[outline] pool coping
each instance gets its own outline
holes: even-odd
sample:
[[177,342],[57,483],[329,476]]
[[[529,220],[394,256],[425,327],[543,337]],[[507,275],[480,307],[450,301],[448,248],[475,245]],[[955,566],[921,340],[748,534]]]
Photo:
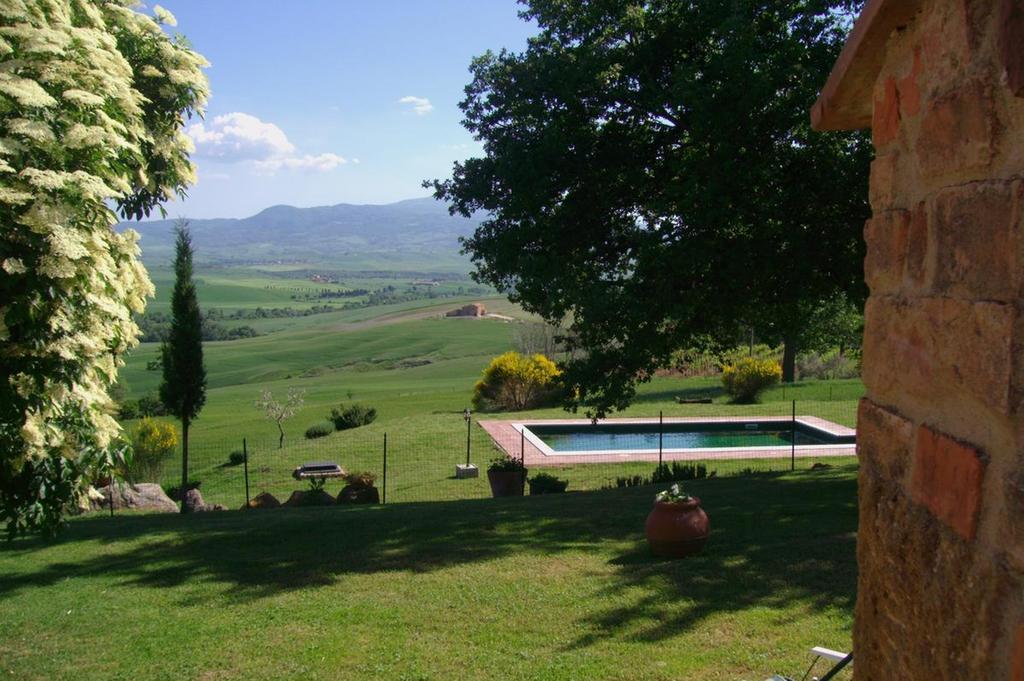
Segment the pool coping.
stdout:
[[[593,422],[589,419],[567,419],[480,420],[477,424],[488,433],[497,447],[506,455],[513,458],[523,458],[525,465],[557,466],[584,463],[618,463],[630,461],[659,461],[658,449],[629,450],[589,450],[578,452],[554,452],[530,430],[530,425],[587,425]],[[663,449],[659,457],[665,461],[751,459],[838,457],[856,455],[856,444],[832,444],[828,445],[805,445],[777,447],[693,449]],[[790,416],[751,416],[749,417],[720,416],[706,417],[667,417],[662,422],[666,424],[709,422],[721,423],[774,422],[789,423],[794,419]],[[855,436],[855,430],[815,416],[799,415],[795,420],[804,426],[836,436]],[[631,417],[602,420],[611,423],[654,425],[660,423],[657,417]]]

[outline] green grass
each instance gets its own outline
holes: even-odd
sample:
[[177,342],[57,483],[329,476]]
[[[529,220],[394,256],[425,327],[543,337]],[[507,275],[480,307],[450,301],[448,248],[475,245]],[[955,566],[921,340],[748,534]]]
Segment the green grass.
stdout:
[[808,665],[810,645],[849,648],[855,587],[856,482],[854,469],[693,481],[688,488],[703,499],[714,532],[703,554],[681,561],[655,560],[648,555],[641,530],[655,490],[647,488],[494,500],[473,500],[356,508],[291,509],[192,515],[95,515],[75,520],[56,543],[21,539],[0,548],[0,675],[20,679],[645,679],[760,680],[778,671],[798,677]]

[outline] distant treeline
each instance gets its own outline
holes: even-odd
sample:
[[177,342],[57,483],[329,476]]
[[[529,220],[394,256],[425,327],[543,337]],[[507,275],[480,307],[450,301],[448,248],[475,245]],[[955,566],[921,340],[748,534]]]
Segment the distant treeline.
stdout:
[[[260,335],[252,326],[246,325],[227,327],[217,322],[216,311],[212,310],[207,312],[202,319],[201,334],[203,341],[217,341],[234,340],[253,337]],[[147,313],[135,317],[140,328],[142,342],[162,342],[169,332],[171,321],[170,315],[163,313]]]

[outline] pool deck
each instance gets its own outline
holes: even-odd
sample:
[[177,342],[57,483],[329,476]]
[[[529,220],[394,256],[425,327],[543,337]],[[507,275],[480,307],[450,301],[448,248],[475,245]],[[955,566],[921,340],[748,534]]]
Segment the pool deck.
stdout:
[[[582,452],[554,452],[529,430],[530,425],[590,425],[591,419],[532,419],[527,420],[481,420],[477,424],[484,429],[503,452],[513,458],[523,458],[526,465],[548,466],[571,465],[585,463],[619,463],[633,461],[659,461],[658,449],[630,450],[594,450]],[[847,457],[856,455],[856,446],[852,444],[833,445],[802,445],[778,447],[767,447],[695,449],[663,449],[661,457],[663,461],[721,460],[791,458]],[[672,417],[663,419],[665,424],[705,422],[769,422],[790,423],[793,418],[786,416],[755,416],[741,418],[731,417]],[[796,416],[796,422],[839,436],[855,436],[854,429],[813,416]],[[659,418],[614,418],[603,422],[619,424],[659,424]]]

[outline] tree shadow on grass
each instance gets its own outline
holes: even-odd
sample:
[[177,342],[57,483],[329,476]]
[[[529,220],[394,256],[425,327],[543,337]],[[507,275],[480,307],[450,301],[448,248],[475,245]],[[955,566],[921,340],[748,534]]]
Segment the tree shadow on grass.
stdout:
[[647,403],[661,403],[674,401],[678,398],[682,400],[715,399],[722,396],[724,392],[720,386],[702,386],[662,390],[647,392],[639,392],[634,399],[634,403],[642,404]]
[[753,489],[746,499],[721,496],[705,501],[704,506],[711,517],[713,532],[703,554],[676,561],[654,558],[643,545],[619,554],[610,562],[617,567],[616,580],[596,595],[598,602],[617,603],[613,595],[624,591],[639,595],[622,605],[607,608],[589,617],[587,633],[566,646],[572,648],[589,646],[601,639],[624,635],[637,641],[656,641],[676,635],[711,615],[745,610],[752,607],[788,609],[795,603],[813,612],[829,608],[852,611],[856,584],[856,489],[852,482],[844,499],[834,496],[828,488],[843,486],[835,480],[823,481],[816,490],[809,487],[816,474],[806,473],[806,482],[793,483],[771,473],[750,478],[774,487],[768,493]]
[[701,497],[712,520],[713,534],[703,555],[678,562],[650,558],[643,540],[643,522],[650,508],[653,487],[494,500],[489,499],[352,508],[339,507],[177,515],[128,515],[76,519],[57,543],[22,539],[0,548],[0,558],[20,568],[0,575],[0,598],[65,580],[103,576],[121,584],[166,589],[198,580],[222,584],[229,599],[249,602],[278,593],[335,584],[349,574],[401,571],[420,573],[513,555],[555,556],[566,551],[593,551],[606,556],[615,569],[613,582],[595,595],[638,594],[624,603],[620,597],[605,599],[614,605],[591,616],[591,633],[571,643],[573,647],[590,645],[601,638],[621,636],[650,640],[671,636],[712,614],[801,601],[812,607],[852,607],[855,578],[856,483],[849,472],[831,471],[694,481],[687,488]]

